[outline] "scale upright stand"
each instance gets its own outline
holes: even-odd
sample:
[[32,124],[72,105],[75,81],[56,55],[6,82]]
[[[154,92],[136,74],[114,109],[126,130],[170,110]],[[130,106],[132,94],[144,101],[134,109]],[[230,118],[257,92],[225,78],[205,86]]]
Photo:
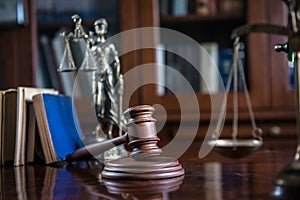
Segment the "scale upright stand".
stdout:
[[288,15],[289,19],[288,25],[286,27],[277,25],[267,24],[252,24],[243,26],[236,28],[233,32],[233,37],[238,37],[247,34],[256,32],[271,33],[271,34],[284,35],[288,36],[288,43],[274,46],[276,51],[283,51],[287,53],[294,59],[295,81],[296,116],[297,138],[297,147],[295,156],[293,161],[289,164],[283,169],[279,172],[275,180],[274,190],[272,191],[271,196],[272,199],[284,200],[289,199],[300,199],[300,190],[299,192],[300,184],[300,14],[300,0],[282,0],[287,6],[289,11]]

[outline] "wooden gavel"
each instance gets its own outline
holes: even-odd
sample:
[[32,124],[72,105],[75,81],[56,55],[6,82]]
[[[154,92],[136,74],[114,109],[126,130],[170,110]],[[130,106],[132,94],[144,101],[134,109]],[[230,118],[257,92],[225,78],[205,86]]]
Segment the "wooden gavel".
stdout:
[[156,145],[159,140],[157,136],[156,125],[155,127],[156,120],[152,116],[154,109],[151,105],[142,105],[129,108],[123,113],[128,118],[127,127],[127,131],[124,135],[111,139],[98,143],[91,144],[76,150],[76,151],[71,154],[67,156],[66,160],[69,162],[87,160],[108,150],[114,147],[128,142],[128,144],[132,149],[130,156],[136,159],[143,158],[149,156],[153,156],[161,154],[161,149]]

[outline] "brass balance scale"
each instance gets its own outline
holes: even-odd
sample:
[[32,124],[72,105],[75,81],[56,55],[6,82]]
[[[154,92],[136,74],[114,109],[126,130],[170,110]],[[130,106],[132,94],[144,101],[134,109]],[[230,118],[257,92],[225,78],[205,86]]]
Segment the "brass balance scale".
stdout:
[[[278,44],[273,48],[278,52],[283,51],[293,58],[295,74],[296,110],[296,114],[297,142],[296,154],[293,161],[280,171],[275,180],[274,189],[270,195],[272,199],[299,199],[300,195],[299,193],[300,179],[300,28],[300,9],[300,0],[282,0],[288,8],[289,14],[288,12],[289,21],[287,27],[269,24],[251,24],[239,27],[233,31],[232,36],[235,40],[234,47],[235,48],[232,69],[234,84],[233,82],[234,94],[234,114],[232,139],[228,140],[216,139],[208,142],[221,154],[230,157],[241,157],[247,155],[255,150],[262,145],[261,130],[257,128],[254,119],[253,113],[249,99],[247,88],[245,85],[245,80],[242,66],[240,62],[237,58],[238,57],[237,48],[239,37],[251,33],[260,32],[288,36],[288,40],[286,44]],[[237,67],[240,71],[240,74],[244,85],[245,95],[253,129],[252,131],[253,139],[245,140],[237,139],[237,108],[236,85]],[[228,92],[228,87],[229,83],[228,84],[225,91]]]
[[[240,37],[235,37],[234,44],[234,50],[232,66],[230,72],[226,86],[225,91],[225,97],[223,101],[221,107],[221,111],[217,123],[214,135],[212,140],[208,141],[208,145],[212,146],[217,152],[224,156],[232,158],[240,158],[246,156],[250,154],[257,149],[263,144],[262,134],[262,130],[257,127],[255,120],[254,115],[251,104],[249,93],[246,82],[245,77],[244,69],[242,61],[240,57],[239,49],[240,45]],[[240,76],[244,92],[248,110],[252,126],[252,134],[253,138],[249,139],[238,139],[238,90],[238,76]],[[227,100],[229,92],[232,84],[233,86],[233,112],[232,135],[232,139],[219,139],[218,136],[220,135],[222,120],[225,114]]]

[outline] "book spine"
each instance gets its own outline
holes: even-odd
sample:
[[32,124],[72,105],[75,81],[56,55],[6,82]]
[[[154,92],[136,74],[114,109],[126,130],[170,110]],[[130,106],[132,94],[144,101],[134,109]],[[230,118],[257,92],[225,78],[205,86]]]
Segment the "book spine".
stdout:
[[218,43],[214,42],[207,42],[201,44],[204,49],[201,49],[199,59],[200,57],[200,72],[202,77],[200,83],[200,91],[206,93],[215,93],[219,91],[219,81],[218,76],[219,78],[218,64],[219,60],[218,59],[219,56]]
[[35,146],[35,140],[36,134],[38,134],[36,129],[37,127],[36,120],[32,103],[29,103],[28,108],[28,120],[26,133],[26,155],[25,157],[26,163],[32,163],[34,162],[34,158],[35,152],[34,154]]
[[188,14],[188,0],[173,0],[173,7],[172,14],[175,16],[183,16]]
[[15,147],[14,166],[16,166],[23,165],[25,161],[24,160],[21,154],[25,152],[25,142],[26,138],[25,137],[25,133],[22,131],[26,129],[26,117],[24,116],[26,113],[26,106],[25,93],[25,89],[23,88],[18,88],[17,91],[17,112],[16,131]]
[[289,71],[290,79],[290,89],[291,91],[295,90],[295,76],[294,63],[292,62],[288,62]]
[[159,96],[163,96],[165,93],[165,89],[164,85],[166,84],[165,81],[165,55],[164,46],[163,44],[159,44],[156,49],[156,64],[157,62],[156,75],[158,84],[157,87],[157,93]]
[[159,2],[160,10],[160,14],[163,15],[169,15],[170,13],[169,7],[170,1],[168,0],[160,0]]
[[13,89],[9,89],[4,92],[3,97],[3,104],[2,102],[3,108],[3,116],[2,133],[1,149],[2,151],[2,165],[6,165],[6,164],[10,165],[13,164],[15,152],[16,130],[16,123],[17,117],[16,119],[17,114],[16,110],[17,104],[17,90]]
[[[33,97],[33,103],[35,114],[38,120],[37,122],[41,144],[44,156],[45,162],[47,164],[49,164],[56,161],[56,160],[50,152],[50,149],[53,149],[53,144],[50,142],[48,141],[51,141],[51,136],[47,133],[50,133],[49,127],[46,120],[47,118],[46,113],[42,111],[45,110],[43,102],[43,96],[40,94],[38,94]],[[50,147],[52,144],[52,148]]]
[[[225,88],[227,84],[231,68],[232,64],[233,49],[221,49],[219,52],[219,71],[221,75],[222,79],[223,82],[220,84],[223,84],[223,86],[221,86]],[[232,90],[232,86],[231,85],[230,90]]]

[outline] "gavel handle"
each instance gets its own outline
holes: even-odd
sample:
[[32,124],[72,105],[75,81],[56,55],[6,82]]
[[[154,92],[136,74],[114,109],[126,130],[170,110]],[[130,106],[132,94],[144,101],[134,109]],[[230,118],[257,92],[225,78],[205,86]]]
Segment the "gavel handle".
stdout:
[[128,140],[128,135],[126,132],[124,135],[98,143],[90,144],[78,149],[71,154],[66,157],[66,161],[69,162],[78,161],[87,160],[91,158],[96,155],[100,154],[116,146],[126,143]]

